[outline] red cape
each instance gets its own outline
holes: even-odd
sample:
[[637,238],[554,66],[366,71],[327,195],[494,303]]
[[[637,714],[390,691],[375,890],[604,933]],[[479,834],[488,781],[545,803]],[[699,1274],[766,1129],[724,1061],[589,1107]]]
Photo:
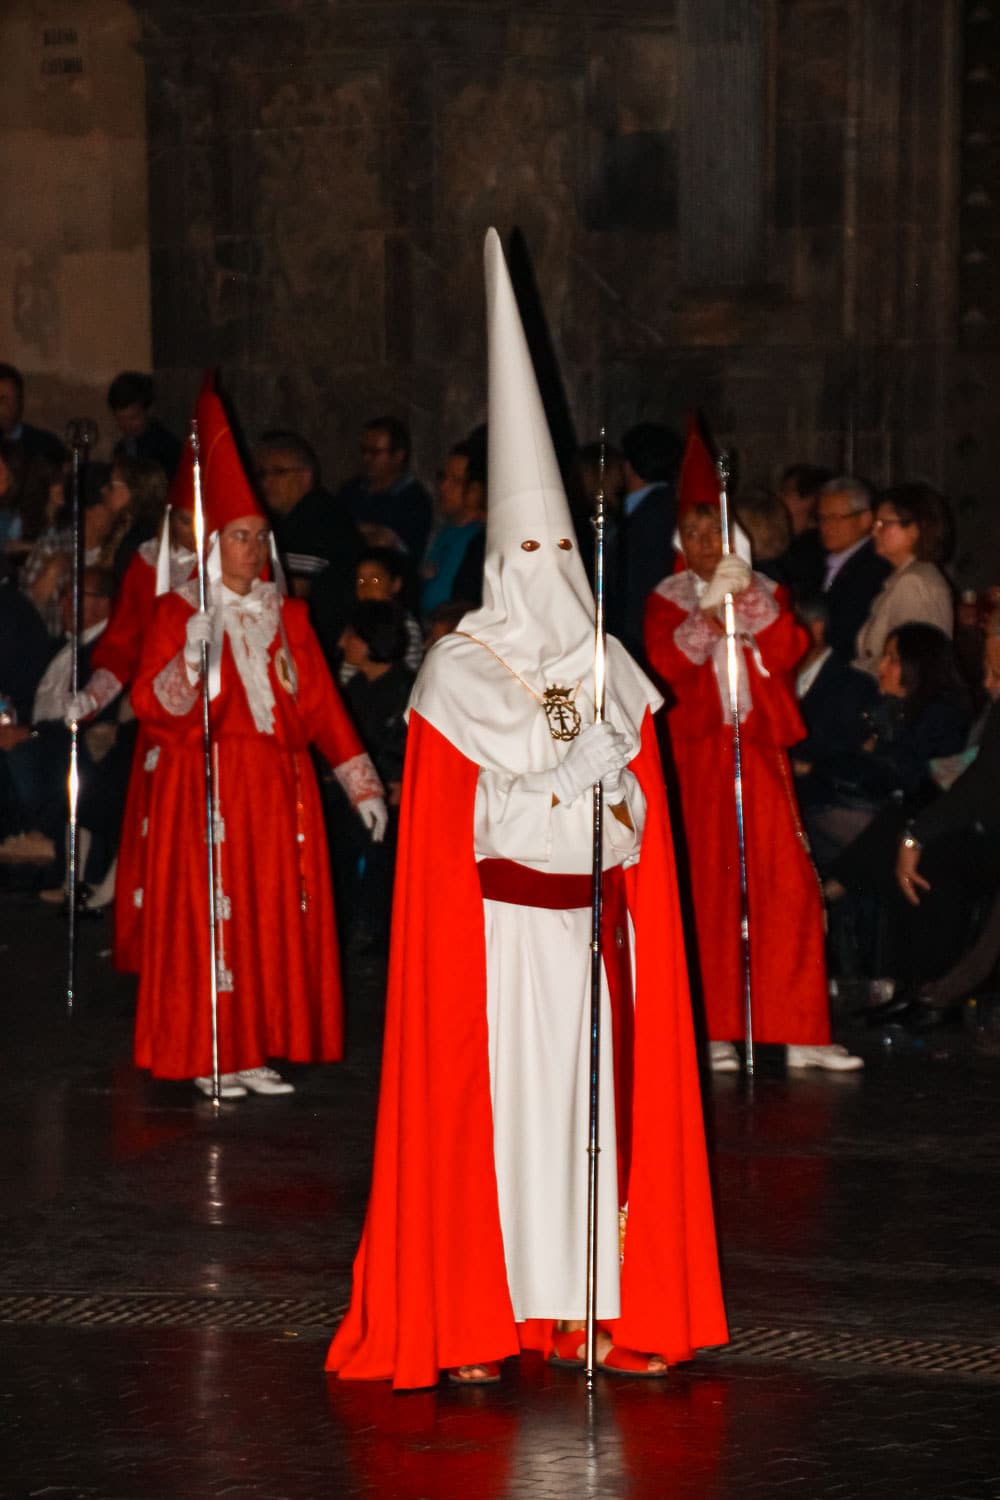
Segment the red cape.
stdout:
[[[442,1369],[516,1354],[521,1346],[547,1348],[552,1324],[515,1324],[509,1297],[497,1199],[487,1043],[485,938],[482,901],[473,849],[473,817],[478,768],[417,714],[412,714],[404,780],[383,1065],[371,1198],[354,1270],[352,1302],[328,1353],[327,1368],[348,1378],[391,1379],[398,1389],[434,1385]],[[629,1216],[621,1283],[622,1317],[609,1328],[618,1343],[661,1353],[671,1362],[688,1358],[697,1347],[726,1341],[692,1022],[669,825],[653,725],[647,713],[640,752],[632,764],[648,801],[640,864],[627,871],[628,899],[636,934],[633,1136]]]

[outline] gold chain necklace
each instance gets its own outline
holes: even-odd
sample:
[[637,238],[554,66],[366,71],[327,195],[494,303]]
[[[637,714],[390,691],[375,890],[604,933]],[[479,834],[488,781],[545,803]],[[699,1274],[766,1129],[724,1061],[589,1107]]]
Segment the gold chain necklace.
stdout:
[[528,692],[543,708],[551,737],[556,741],[567,742],[577,738],[581,729],[581,716],[575,701],[583,680],[579,680],[575,687],[553,685],[546,687],[541,694],[529,683],[486,642],[467,632],[456,629],[455,634],[461,635],[486,649]]

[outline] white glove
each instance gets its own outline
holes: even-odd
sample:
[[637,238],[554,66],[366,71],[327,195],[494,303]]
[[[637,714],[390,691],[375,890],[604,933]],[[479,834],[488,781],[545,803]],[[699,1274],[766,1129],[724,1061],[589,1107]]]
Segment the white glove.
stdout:
[[93,696],[85,690],[81,690],[69,700],[62,720],[67,727],[71,727],[74,722],[79,723],[95,712],[98,706],[97,701]]
[[736,596],[742,593],[749,587],[752,580],[752,570],[746,562],[734,553],[724,557],[720,560],[700,600],[701,610],[709,610],[722,604],[727,594]]
[[364,825],[369,832],[373,843],[381,843],[384,839],[388,824],[388,813],[386,803],[382,796],[371,796],[360,801],[356,806],[356,810],[361,818]]
[[570,806],[584,790],[607,777],[612,783],[620,781],[620,774],[630,758],[629,741],[608,722],[590,725],[570,745],[565,756],[553,773],[553,791],[561,804]]
[[186,628],[186,639],[184,649],[184,661],[190,676],[197,677],[201,669],[201,643],[210,644],[213,638],[214,626],[214,609],[203,612],[196,612],[189,617]]

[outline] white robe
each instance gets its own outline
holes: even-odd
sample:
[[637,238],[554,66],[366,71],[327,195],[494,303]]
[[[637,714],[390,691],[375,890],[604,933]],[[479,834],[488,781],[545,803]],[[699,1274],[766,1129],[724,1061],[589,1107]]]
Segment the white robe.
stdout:
[[[499,1206],[508,1280],[515,1318],[582,1319],[586,1313],[586,1232],[590,1055],[590,910],[559,911],[484,901],[490,1069]],[[475,816],[475,857],[509,859],[551,873],[590,874],[592,855],[592,799],[588,788],[570,807],[552,805],[550,792],[525,788],[521,777],[480,769]],[[619,1316],[619,1253],[615,1115],[610,1002],[605,979],[602,1008],[598,1210],[597,1315],[605,1321]],[[632,772],[625,773],[626,797],[635,833],[605,811],[604,867],[634,862],[638,855],[645,813],[645,799]]]

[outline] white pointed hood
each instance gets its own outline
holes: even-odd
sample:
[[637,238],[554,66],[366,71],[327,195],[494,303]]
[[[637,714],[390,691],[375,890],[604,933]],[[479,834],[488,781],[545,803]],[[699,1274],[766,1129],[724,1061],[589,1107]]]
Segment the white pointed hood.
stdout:
[[[594,600],[581,557],[517,303],[497,232],[489,229],[484,248],[489,356],[488,486],[483,605],[462,618],[458,632],[445,637],[427,657],[409,704],[475,762],[516,771],[553,766],[561,756],[549,733],[540,698],[546,687],[557,685],[574,692],[585,725],[593,721]],[[659,695],[617,642],[609,642],[608,717],[631,731],[637,748],[644,709],[660,705]]]

